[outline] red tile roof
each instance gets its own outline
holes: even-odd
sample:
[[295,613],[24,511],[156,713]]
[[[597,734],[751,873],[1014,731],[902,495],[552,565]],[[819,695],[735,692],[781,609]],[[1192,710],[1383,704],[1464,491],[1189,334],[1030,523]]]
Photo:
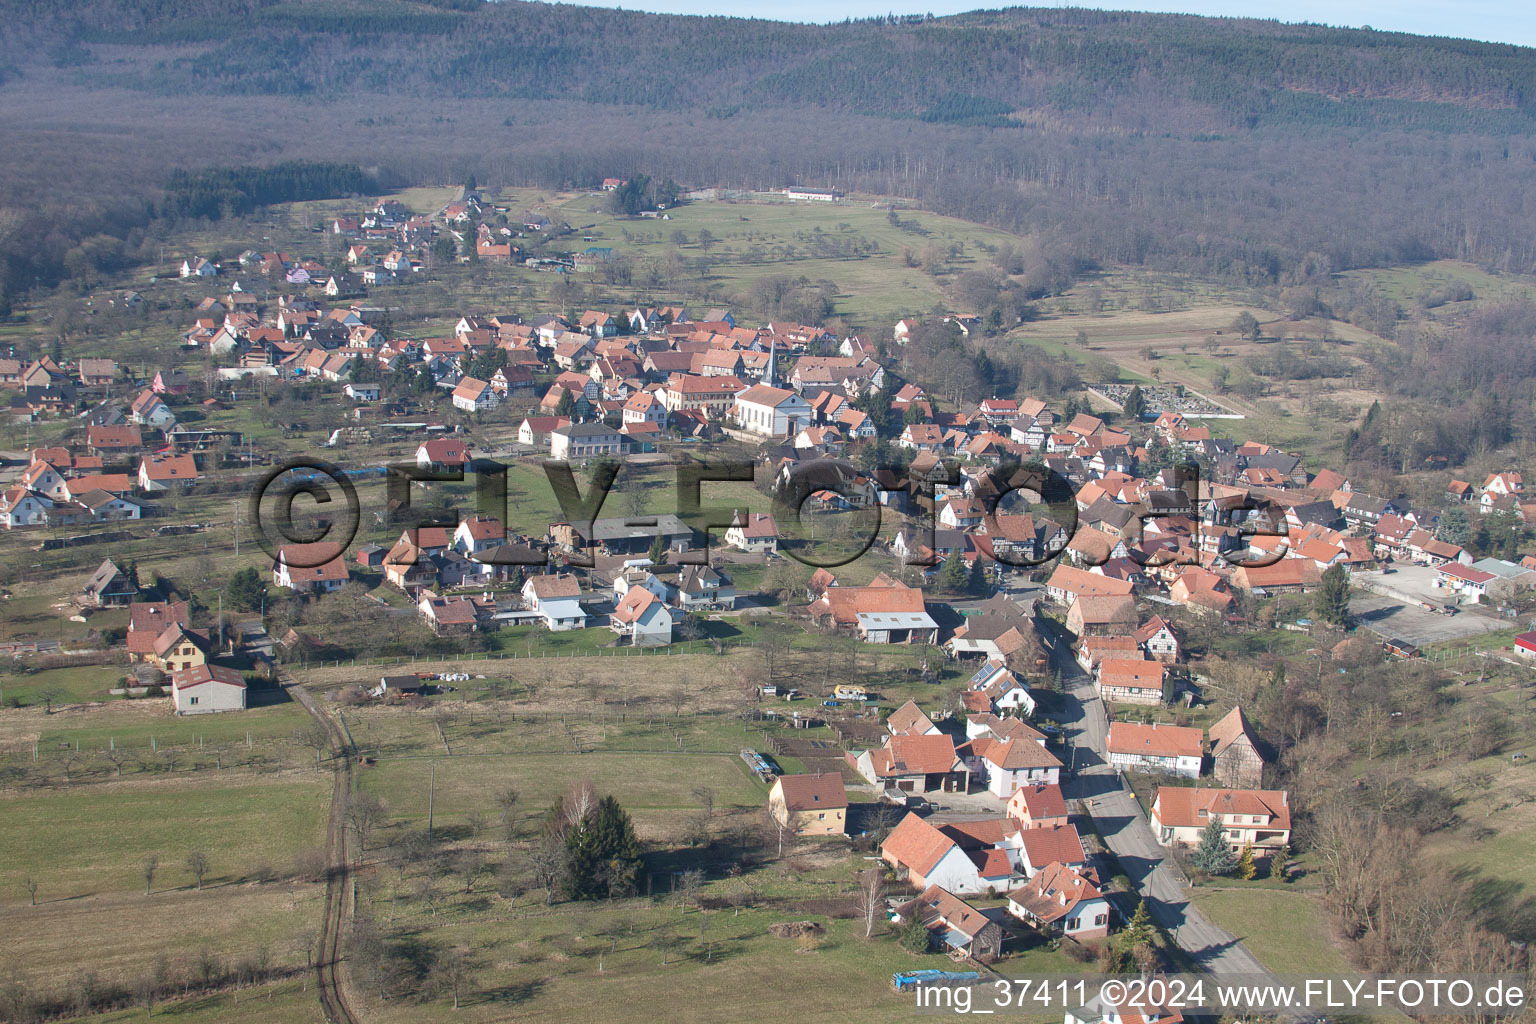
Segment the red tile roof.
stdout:
[[1055,862],[1074,865],[1085,863],[1086,859],[1077,830],[1070,824],[1063,824],[1045,828],[1022,829],[1018,834],[1025,860],[1032,865],[1041,866]]
[[909,813],[888,835],[881,847],[882,853],[889,859],[921,875],[926,875],[954,847],[956,842],[915,814]]
[[800,811],[820,809],[844,809],[849,805],[842,777],[837,773],[782,775],[778,781],[786,806],[791,811]]
[[1107,742],[1107,750],[1111,753],[1134,754],[1149,756],[1172,757],[1180,756],[1199,757],[1203,751],[1203,734],[1199,728],[1147,725],[1115,721],[1110,727]]

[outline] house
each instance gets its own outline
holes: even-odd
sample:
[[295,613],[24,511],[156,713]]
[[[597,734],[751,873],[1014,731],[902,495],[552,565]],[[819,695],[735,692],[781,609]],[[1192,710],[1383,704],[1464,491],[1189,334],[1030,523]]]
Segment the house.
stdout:
[[1515,656],[1536,660],[1536,631],[1530,631],[1519,634],[1514,638],[1513,649]]
[[674,592],[675,604],[684,611],[699,611],[732,610],[736,602],[736,593],[730,577],[708,565],[690,565],[683,568]]
[[1191,778],[1199,777],[1204,750],[1203,735],[1200,729],[1156,724],[1147,725],[1114,721],[1110,726],[1107,743],[1110,763],[1118,770],[1160,772]]
[[1110,904],[1098,887],[1096,875],[1092,871],[1053,862],[1045,866],[1021,886],[1008,894],[1008,910],[1012,916],[1031,925],[1045,934],[1062,935],[1080,941],[1107,938],[1111,912]]
[[630,587],[618,602],[610,618],[610,625],[621,639],[627,639],[630,645],[638,647],[663,646],[670,643],[673,624],[672,611],[646,587]]
[[776,523],[771,513],[735,513],[732,524],[725,532],[724,539],[726,546],[749,553],[771,554],[776,552],[778,536]]
[[[947,656],[958,658],[983,657],[989,666],[996,662],[997,667],[989,670],[994,673],[1010,664],[1020,667],[1043,668],[1047,654],[1046,647],[1031,613],[1005,595],[996,595],[982,604],[975,614],[969,615],[944,646]],[[989,675],[984,680],[979,674],[971,682],[970,688],[977,689],[997,681]],[[1023,696],[1015,696],[1014,701],[1021,701]]]
[[1165,666],[1160,662],[1148,659],[1107,657],[1098,662],[1094,689],[1102,700],[1111,703],[1154,705],[1162,703],[1165,695]]
[[539,614],[547,628],[553,631],[562,631],[584,628],[587,616],[580,603],[580,584],[573,575],[545,575],[529,576],[521,592],[525,608]]
[[1164,786],[1158,789],[1149,817],[1152,830],[1161,845],[1198,845],[1202,831],[1214,821],[1222,823],[1230,850],[1237,854],[1246,846],[1252,846],[1257,853],[1273,852],[1289,844],[1291,822],[1287,791],[1278,790],[1195,788]]
[[125,645],[131,660],[148,660],[155,652],[156,640],[174,625],[186,626],[190,625],[188,604],[183,602],[134,601],[129,604],[129,623],[125,638]]
[[343,388],[344,394],[356,402],[377,402],[380,398],[381,390],[378,384],[365,384],[349,382]]
[[1000,798],[1007,800],[1022,787],[1041,784],[1058,785],[1062,763],[1040,743],[1027,736],[1017,736],[1004,739],[987,736],[978,736],[970,741],[968,745],[986,773],[988,791]]
[[246,684],[241,673],[232,669],[204,664],[172,673],[172,693],[176,715],[197,714],[244,710],[246,706]]
[[1068,1010],[1064,1015],[1064,1024],[1183,1024],[1184,1018],[1179,1009],[1155,1004],[1144,995],[1140,998],[1128,993],[1116,999],[1109,998],[1101,991],[1081,1007]]
[[138,488],[146,493],[160,493],[189,486],[199,478],[195,460],[192,455],[157,455],[141,459],[137,480]]
[[437,636],[463,635],[477,630],[477,609],[474,601],[461,596],[443,597],[423,589],[418,600],[418,613]]
[[1449,561],[1439,566],[1435,585],[1473,604],[1482,603],[1485,598],[1503,599],[1512,595],[1514,587],[1512,581],[1471,565],[1464,565],[1455,561]]
[[1073,867],[1085,867],[1087,858],[1076,828],[1069,823],[1033,828],[1015,828],[1009,837],[1009,842],[1016,845],[1019,866],[1022,873],[1031,878],[1055,862]]
[[789,438],[799,433],[800,429],[814,422],[813,410],[808,402],[795,392],[760,383],[745,390],[735,396],[731,409],[732,416],[741,429],[757,436],[775,439]]
[[565,551],[576,552],[595,547],[599,553],[607,555],[645,555],[659,539],[666,550],[672,552],[687,550],[693,541],[694,531],[675,514],[664,513],[633,519],[626,517],[610,517],[595,519],[586,524],[580,521],[552,523],[548,534],[554,543]]
[[451,394],[451,400],[454,407],[466,412],[473,413],[492,410],[498,406],[502,399],[491,386],[489,382],[466,376],[460,379]]
[[87,446],[93,454],[107,458],[135,452],[142,446],[142,437],[138,426],[131,424],[109,426],[92,425],[87,428]]
[[909,699],[889,715],[885,725],[891,735],[938,735],[941,731],[913,700]]
[[48,511],[54,507],[54,502],[51,498],[37,493],[24,486],[18,486],[0,493],[0,523],[7,529],[22,528],[32,526],[40,526],[46,524]]
[[1034,715],[1036,703],[1025,684],[1000,660],[993,659],[984,663],[967,682],[965,696],[969,706],[974,705],[973,710],[1001,715],[1011,712],[1021,712],[1025,715]]
[[581,316],[579,320],[579,329],[595,338],[612,337],[618,333],[618,322],[611,314],[587,309]]
[[552,431],[560,427],[569,425],[572,421],[569,416],[530,416],[524,418],[519,427],[518,440],[520,444],[532,446],[549,444],[549,436]]
[[908,813],[888,835],[880,848],[881,858],[913,888],[921,891],[934,884],[952,893],[970,895],[1008,889],[1016,873],[1007,852],[1001,827],[994,829],[997,836],[979,840],[952,826],[936,827],[914,813]]
[[341,588],[350,578],[339,546],[331,541],[306,544],[293,544],[280,547],[273,568],[273,581],[276,586],[316,594],[329,593]]
[[472,516],[461,520],[453,532],[450,548],[460,553],[471,556],[505,545],[507,541],[505,526],[500,520],[490,516]]
[[1180,653],[1179,641],[1171,626],[1159,615],[1154,614],[1150,619],[1135,630],[1133,636],[1147,656],[1166,664],[1177,663]]
[[465,442],[451,438],[434,438],[419,445],[416,454],[416,460],[418,468],[435,472],[448,472],[465,469],[470,461],[470,448]]
[[937,641],[938,625],[927,613],[922,592],[882,574],[867,587],[830,587],[807,609],[814,619],[829,619],[835,627],[855,627],[865,643],[894,644],[931,644]]
[[1513,495],[1523,494],[1525,490],[1522,475],[1517,472],[1490,473],[1479,490],[1485,497],[1490,495],[1496,498]]
[[1134,589],[1132,583],[1066,565],[1058,565],[1046,583],[1046,593],[1049,600],[1069,606],[1075,598],[1082,596],[1121,596],[1130,595]]
[[965,956],[984,964],[1000,957],[1003,934],[1002,926],[986,914],[938,885],[930,885],[920,895],[894,908],[891,920],[897,924],[914,919],[921,921],[931,934],[931,944],[955,956]]
[[126,605],[138,595],[137,585],[109,558],[104,560],[83,588],[83,596],[97,607]]
[[1212,775],[1222,785],[1235,788],[1255,788],[1262,785],[1264,768],[1266,763],[1261,744],[1240,706],[1235,706],[1222,719],[1210,727],[1209,735],[1211,743]]
[[130,419],[138,424],[164,430],[175,424],[176,418],[169,406],[160,397],[151,390],[146,389],[137,396],[130,407]]
[[930,735],[895,735],[888,737],[884,747],[847,755],[853,765],[866,780],[882,788],[893,788],[902,792],[919,794],[936,791],[964,793],[968,787],[969,772],[958,754],[952,737],[943,733]]
[[1128,595],[1113,596],[1083,595],[1072,601],[1066,619],[1066,629],[1078,637],[1122,634],[1132,631],[1136,622],[1136,611],[1134,599]]
[[181,622],[172,622],[156,637],[150,650],[143,659],[168,673],[193,669],[206,664],[212,646],[209,638],[204,632],[192,628]]
[[847,797],[841,773],[819,773],[813,774],[789,775],[777,777],[769,793],[768,806],[775,819],[782,824],[792,825],[798,836],[844,835],[846,830]]
[[657,426],[665,426],[668,416],[665,404],[656,393],[649,391],[639,391],[632,395],[624,404],[621,415],[623,424],[628,425],[639,423],[653,424]]
[[179,269],[179,275],[183,278],[217,276],[218,268],[210,260],[198,258],[189,258],[183,261]]
[[1034,783],[1019,787],[1009,799],[1005,812],[1006,816],[1021,829],[1046,828],[1068,824],[1068,810],[1059,784]]
[[550,455],[553,460],[585,459],[608,456],[615,457],[623,454],[627,443],[626,438],[616,430],[601,423],[571,423],[550,431]]

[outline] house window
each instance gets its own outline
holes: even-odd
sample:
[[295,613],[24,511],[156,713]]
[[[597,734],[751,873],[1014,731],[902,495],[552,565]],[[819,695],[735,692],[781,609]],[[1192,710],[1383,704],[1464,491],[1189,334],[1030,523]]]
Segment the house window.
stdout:
[[198,704],[199,698],[194,696],[189,698],[189,704],[194,705]]
[[1067,919],[1065,927],[1067,931],[1074,931],[1078,929],[1080,922],[1076,917]]
[[1094,921],[1096,926],[1101,926],[1107,924],[1107,915],[1103,914],[1097,914]]

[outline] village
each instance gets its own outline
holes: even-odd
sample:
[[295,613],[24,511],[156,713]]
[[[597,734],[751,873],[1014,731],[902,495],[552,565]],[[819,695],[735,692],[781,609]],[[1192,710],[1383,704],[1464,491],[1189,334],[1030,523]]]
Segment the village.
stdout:
[[[911,651],[914,669],[899,676],[823,675],[819,690],[766,668],[746,679],[739,717],[828,739],[813,771],[781,772],[772,753],[741,752],[766,787],[763,807],[784,842],[823,849],[863,840],[883,871],[879,915],[912,948],[938,951],[981,978],[1042,943],[1108,967],[1194,965],[1221,975],[1265,970],[1239,938],[1206,921],[1177,881],[1190,872],[1285,881],[1291,868],[1293,806],[1271,745],[1187,646],[1262,627],[1334,639],[1314,654],[1318,675],[1367,656],[1414,662],[1426,646],[1510,629],[1536,594],[1536,556],[1478,558],[1464,546],[1470,520],[1518,531],[1536,511],[1517,468],[1448,483],[1427,506],[1358,491],[1348,475],[1241,434],[1244,423],[1218,403],[1170,389],[1102,382],[1088,399],[1024,395],[951,401],[936,384],[902,377],[900,352],[926,337],[969,338],[981,325],[965,312],[913,317],[841,336],[824,328],[672,303],[546,313],[466,310],[438,337],[395,334],[390,315],[425,267],[460,253],[562,274],[599,273],[613,250],[587,246],[563,262],[521,247],[555,225],[530,213],[492,227],[490,203],[467,191],[428,216],[390,199],[325,227],[346,240],[345,273],[305,257],[252,250],[223,263],[188,254],[174,268],[193,310],[179,355],[151,371],[84,354],[0,361],[11,416],[51,442],[19,453],[0,490],[0,526],[30,543],[102,553],[71,585],[73,608],[117,665],[128,697],[164,701],[166,717],[266,713],[257,699],[309,664],[351,666],[353,703],[380,708],[430,708],[473,680],[397,671],[367,658],[504,661],[512,675],[542,653],[655,659],[675,650],[763,646],[769,629],[841,650]],[[414,467],[403,508],[373,509],[357,541],[281,539],[265,552],[234,513],[242,607],[215,605],[113,553],[112,530],[206,528],[207,509],[237,503],[281,460],[218,420],[280,387],[343,410],[344,424],[315,445],[361,483]],[[377,605],[373,651],[329,630],[324,610],[354,590]],[[538,519],[528,494],[562,474],[612,497]],[[713,459],[746,467],[702,482],[714,519],[689,513],[668,474]],[[467,506],[473,483],[510,470],[525,487],[501,515]],[[1513,664],[1536,658],[1536,630],[1518,633],[1503,652]],[[386,651],[386,622],[429,636]],[[63,651],[22,637],[11,638],[15,656]],[[625,483],[630,472],[649,473],[649,495]],[[715,483],[730,485],[728,506],[708,496]]]

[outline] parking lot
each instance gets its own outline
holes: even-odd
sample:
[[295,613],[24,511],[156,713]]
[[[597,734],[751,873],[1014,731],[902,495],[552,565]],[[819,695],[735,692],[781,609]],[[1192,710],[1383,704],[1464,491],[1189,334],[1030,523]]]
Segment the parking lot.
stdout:
[[1351,611],[1361,626],[1384,637],[1404,640],[1419,647],[1464,639],[1508,627],[1511,623],[1475,605],[1462,604],[1454,616],[1423,609],[1421,602],[1436,606],[1456,605],[1456,599],[1433,585],[1437,577],[1436,569],[1420,566],[1400,566],[1390,573],[1374,572],[1356,573],[1351,579],[1356,589],[1351,600]]

